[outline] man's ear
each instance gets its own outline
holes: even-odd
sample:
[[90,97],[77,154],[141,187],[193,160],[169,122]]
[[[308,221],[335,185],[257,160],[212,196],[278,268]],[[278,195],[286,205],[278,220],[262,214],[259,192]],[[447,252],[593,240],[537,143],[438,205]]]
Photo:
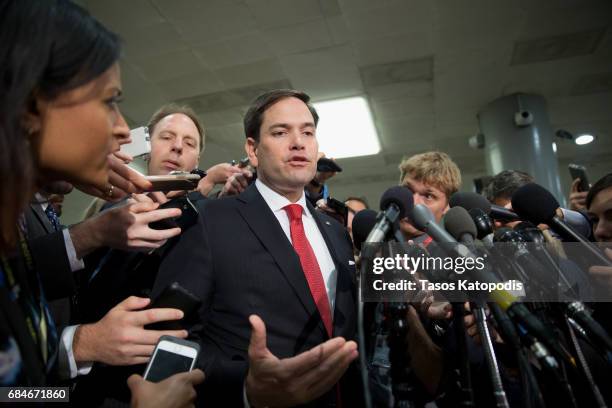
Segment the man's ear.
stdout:
[[258,166],[258,162],[257,153],[258,143],[255,139],[251,137],[247,137],[245,144],[245,151],[249,159],[250,163],[253,167],[257,167]]

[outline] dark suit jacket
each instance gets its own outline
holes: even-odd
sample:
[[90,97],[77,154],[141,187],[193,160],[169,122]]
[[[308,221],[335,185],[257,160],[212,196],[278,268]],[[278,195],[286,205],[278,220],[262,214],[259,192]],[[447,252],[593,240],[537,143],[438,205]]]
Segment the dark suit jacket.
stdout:
[[62,231],[56,231],[47,217],[40,204],[32,202],[25,213],[28,243],[34,260],[34,264],[40,275],[43,287],[51,312],[59,331],[70,323],[70,296],[75,293],[76,288],[66,249]]
[[[200,209],[199,226],[184,233],[162,263],[153,292],[154,296],[170,283],[176,281],[200,297],[204,303],[200,312],[201,326],[192,330],[201,343],[201,363],[206,373],[207,379],[199,395],[205,406],[242,406],[242,391],[248,368],[248,348],[250,337],[249,315],[258,314],[266,324],[268,349],[279,358],[291,357],[317,346],[329,338],[311,295],[298,256],[274,215],[254,185],[238,196],[217,200],[208,200]],[[308,204],[334,261],[338,274],[334,319],[333,335],[353,340],[356,335],[356,307],[355,268],[348,262],[353,260],[352,246],[347,232],[337,221],[316,211]],[[343,378],[342,384],[351,377],[349,388],[343,388],[342,397],[344,406],[356,406],[349,399],[361,396],[357,372],[351,368]],[[321,406],[334,405],[336,392],[332,390],[311,405]]]

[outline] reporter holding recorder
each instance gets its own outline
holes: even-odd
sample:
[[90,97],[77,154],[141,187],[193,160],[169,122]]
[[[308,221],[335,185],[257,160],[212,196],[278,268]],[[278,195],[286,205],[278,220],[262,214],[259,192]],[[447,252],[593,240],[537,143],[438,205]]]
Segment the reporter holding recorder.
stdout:
[[[91,187],[101,191],[110,191],[108,155],[119,147],[112,134],[112,127],[123,119],[117,105],[121,90],[118,64],[119,47],[117,38],[81,8],[68,1],[52,1],[44,2],[21,0],[3,2],[0,8],[0,53],[3,63],[0,67],[4,79],[0,96],[0,151],[3,157],[0,167],[3,182],[0,191],[3,207],[0,213],[0,252],[2,259],[0,294],[0,337],[0,354],[12,357],[2,360],[0,383],[4,385],[51,385],[58,377],[58,351],[66,346],[64,339],[60,342],[46,304],[45,294],[30,256],[21,225],[20,216],[37,187],[54,180],[65,180],[81,187]],[[132,389],[135,398],[156,399],[156,395],[143,395],[148,391],[159,396],[168,391],[173,393],[179,407],[191,402],[191,397],[168,389],[168,384],[151,385],[149,390],[136,380]],[[173,310],[146,311],[147,316],[159,321],[176,314]],[[188,386],[201,382],[203,376],[200,371],[186,375]],[[147,346],[134,351],[145,359],[150,350]]]

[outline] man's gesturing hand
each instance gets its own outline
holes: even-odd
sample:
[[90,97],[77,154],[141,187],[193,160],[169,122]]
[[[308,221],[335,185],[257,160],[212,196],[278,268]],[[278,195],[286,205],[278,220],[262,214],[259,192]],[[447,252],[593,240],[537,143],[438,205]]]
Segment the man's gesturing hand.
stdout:
[[290,358],[280,359],[271,353],[266,344],[266,330],[264,322],[257,315],[251,315],[249,319],[252,329],[251,338],[248,352],[249,356],[249,369],[246,381],[246,391],[249,402],[256,407],[273,406],[291,406],[305,403],[314,400],[328,391],[337,383],[350,364],[357,356],[357,344],[353,341],[347,341],[341,337],[333,338],[310,350]]

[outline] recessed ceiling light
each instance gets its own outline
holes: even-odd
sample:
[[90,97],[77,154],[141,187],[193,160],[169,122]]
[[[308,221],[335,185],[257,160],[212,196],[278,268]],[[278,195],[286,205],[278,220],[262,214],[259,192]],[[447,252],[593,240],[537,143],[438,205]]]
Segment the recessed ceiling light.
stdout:
[[575,138],[575,143],[578,145],[585,145],[590,143],[594,141],[595,137],[593,135],[587,134],[583,134]]
[[554,153],[557,153],[557,146],[556,142],[553,142],[552,144],[552,148]]
[[313,104],[317,111],[320,118],[316,132],[319,145],[319,151],[324,152],[327,157],[334,158],[344,158],[371,155],[380,153],[380,144],[376,129],[374,125],[368,102],[362,97],[353,97],[340,99],[316,103]]

